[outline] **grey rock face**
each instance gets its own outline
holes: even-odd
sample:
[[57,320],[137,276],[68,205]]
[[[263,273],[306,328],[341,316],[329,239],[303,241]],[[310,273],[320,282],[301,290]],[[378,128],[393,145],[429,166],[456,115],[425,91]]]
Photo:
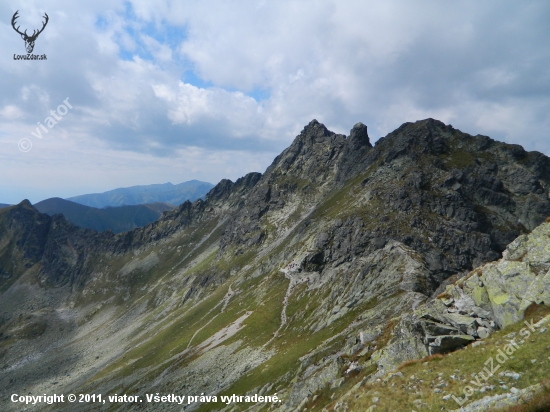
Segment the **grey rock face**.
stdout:
[[[320,271],[324,262],[341,262],[382,247],[390,239],[404,243],[423,255],[432,273],[434,286],[453,273],[469,270],[482,262],[497,259],[505,246],[520,234],[532,229],[550,214],[548,194],[550,188],[549,159],[539,153],[523,152],[517,147],[496,142],[486,137],[466,135],[435,120],[429,119],[415,124],[406,124],[379,141],[374,149],[363,141],[362,152],[355,151],[353,159],[347,157],[346,151],[364,128],[358,125],[347,139],[333,135],[313,122],[306,128],[289,149],[274,162],[257,186],[257,197],[249,201],[250,209],[242,212],[248,218],[236,219],[236,226],[252,233],[262,230],[258,220],[271,208],[284,208],[284,199],[291,197],[295,190],[282,191],[272,177],[280,169],[288,175],[294,172],[303,179],[302,188],[316,188],[313,197],[321,195],[323,186],[337,191],[349,178],[350,162],[355,173],[370,171],[362,182],[363,197],[355,200],[355,210],[333,220],[326,247],[310,257]],[[297,155],[302,149],[306,158],[327,166],[321,174],[312,166],[304,167],[302,157]],[[240,242],[237,230],[231,229],[232,236],[223,240]],[[333,184],[325,175],[331,168],[336,170]],[[322,142],[325,149],[313,152],[314,142]],[[316,185],[320,176],[324,182],[322,188]],[[331,153],[326,161],[321,155]],[[341,153],[336,163],[330,162]],[[349,177],[341,182],[342,175]],[[525,190],[532,194],[525,197]],[[307,142],[312,146],[305,150]]]
[[[427,354],[446,353],[465,346],[477,339],[484,339],[497,330],[512,324],[522,319],[525,311],[531,304],[550,304],[550,223],[543,223],[529,234],[520,236],[510,244],[499,261],[488,263],[473,271],[469,275],[446,287],[445,292],[420,307],[410,314],[402,316],[395,330],[394,338],[387,347],[372,357],[377,360],[380,371],[388,371],[398,366],[403,361],[420,358]],[[403,334],[404,329],[410,332]]]
[[[220,253],[230,249],[239,254],[248,248],[261,248],[264,241],[269,243],[268,214],[290,215],[299,208],[312,211],[332,196],[342,196],[352,203],[326,222],[326,241],[324,246],[317,245],[308,260],[310,269],[321,273],[326,264],[340,264],[383,247],[390,239],[403,243],[422,255],[431,273],[429,290],[433,290],[450,275],[468,270],[481,263],[499,258],[506,245],[519,235],[531,230],[550,214],[550,163],[548,158],[537,152],[526,152],[519,146],[496,142],[485,136],[470,136],[432,119],[412,123],[407,123],[377,142],[374,148],[370,144],[366,126],[360,123],[356,124],[348,137],[334,133],[315,120],[308,124],[287,150],[278,156],[264,174],[251,173],[234,183],[224,179],[202,200],[184,203],[157,222],[116,237],[87,235],[81,253],[71,257],[85,263],[95,251],[102,250],[111,253],[123,253],[165,239],[183,228],[220,218],[225,221],[220,243]],[[344,189],[354,176],[362,178],[360,195],[352,194]],[[37,258],[45,245],[36,224],[31,231],[41,240],[37,246]],[[87,271],[83,265],[76,270],[79,274],[64,277],[84,281]],[[313,217],[300,222],[298,231],[308,231],[308,225],[319,222]],[[50,266],[57,248],[53,247],[44,262]],[[76,234],[69,226],[58,224],[56,228]],[[58,272],[66,272],[65,266],[60,266]]]
[[[138,391],[164,387],[174,391],[220,391],[228,385],[240,384],[250,376],[275,376],[246,390],[278,391],[288,411],[305,405],[307,393],[341,385],[344,379],[362,368],[373,377],[384,375],[404,361],[455,349],[482,338],[519,317],[530,302],[547,302],[547,246],[535,246],[530,236],[519,237],[505,252],[508,243],[538,226],[550,213],[550,165],[548,157],[481,136],[468,135],[432,119],[406,124],[371,146],[365,125],[355,124],[348,137],[334,133],[313,120],[263,174],[252,173],[234,182],[222,180],[204,199],[182,204],[147,226],[118,235],[80,230],[61,218],[43,216],[26,203],[0,211],[0,278],[10,300],[0,300],[0,311],[13,319],[28,312],[19,302],[55,291],[66,293],[67,297],[40,303],[61,320],[66,312],[74,317],[72,335],[58,337],[55,348],[78,348],[84,335],[98,339],[67,364],[77,364],[82,376],[68,382],[81,390],[84,381],[106,393],[120,385]],[[32,352],[34,342],[16,342],[4,356],[10,360]],[[250,311],[250,315],[227,345],[220,338],[235,319]],[[488,265],[457,281],[461,274],[504,255],[502,264]],[[447,278],[452,279],[441,297],[423,304]],[[18,377],[37,370],[33,362],[22,365]],[[120,381],[108,373],[94,381],[91,370],[124,375]],[[217,366],[215,353],[238,357]],[[129,351],[112,353],[113,341]],[[276,371],[280,360],[290,367],[288,371]],[[217,353],[202,344],[216,341]],[[51,366],[61,355],[47,355]],[[0,371],[0,384],[7,375]]]

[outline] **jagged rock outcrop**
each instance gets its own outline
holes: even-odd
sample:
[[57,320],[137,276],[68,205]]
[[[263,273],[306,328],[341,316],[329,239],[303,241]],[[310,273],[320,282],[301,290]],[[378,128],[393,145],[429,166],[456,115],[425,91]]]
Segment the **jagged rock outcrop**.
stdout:
[[61,215],[50,216],[40,213],[26,200],[17,205],[3,210],[0,221],[3,244],[0,251],[6,263],[1,266],[3,282],[14,281],[23,271],[14,271],[15,262],[22,262],[26,269],[40,262],[40,269],[37,276],[44,285],[57,286],[67,285],[82,288],[93,269],[94,259],[105,255],[110,256],[119,255],[150,246],[156,242],[162,242],[177,232],[194,225],[216,218],[222,214],[240,207],[246,194],[260,179],[261,173],[251,173],[233,183],[229,180],[223,180],[211,190],[204,201],[200,199],[194,202],[186,201],[174,210],[167,212],[157,221],[140,228],[116,235],[109,231],[97,233],[89,229],[82,229],[70,223]]
[[[61,388],[67,393],[147,393],[151,391],[231,393],[277,393],[283,401],[279,410],[295,410],[312,400],[311,394],[339,387],[357,372],[369,377],[382,376],[403,361],[454,349],[482,337],[519,316],[529,301],[547,301],[535,292],[546,289],[543,259],[527,261],[521,250],[536,250],[528,236],[504,253],[505,267],[487,265],[467,278],[462,276],[478,265],[501,258],[510,241],[536,228],[550,213],[550,160],[541,154],[479,136],[470,136],[433,119],[405,124],[372,146],[365,125],[357,123],[346,138],[313,120],[263,174],[251,173],[233,183],[223,179],[203,200],[184,203],[147,226],[117,235],[80,230],[61,218],[42,215],[26,203],[0,210],[0,334],[0,386],[13,391],[47,391]],[[458,279],[439,299],[423,304],[448,279]],[[524,280],[535,276],[531,289],[523,290],[514,279]],[[131,409],[133,405],[119,405],[120,410]]]
[[373,359],[377,362],[380,373],[386,373],[405,361],[420,358],[429,354],[447,353],[467,345],[478,339],[486,338],[495,331],[523,319],[525,310],[533,304],[541,304],[550,305],[550,223],[543,223],[529,234],[520,236],[507,247],[500,260],[488,263],[476,269],[453,284],[447,286],[444,293],[422,305],[412,313],[402,316],[394,331],[393,340],[379,353],[373,355]]
[[[532,229],[550,214],[549,192],[550,180],[548,157],[536,152],[525,152],[521,147],[496,142],[485,136],[471,136],[431,119],[412,124],[405,124],[381,140],[372,148],[364,125],[357,124],[348,137],[330,132],[316,121],[310,123],[287,150],[277,157],[247,198],[242,209],[230,221],[222,237],[222,250],[232,245],[256,246],[268,238],[263,217],[270,210],[290,214],[295,208],[293,199],[298,196],[303,207],[316,208],[326,191],[342,189],[351,176],[364,175],[361,188],[362,193],[349,208],[350,213],[342,213],[330,222],[323,257],[318,253],[310,258],[319,268],[325,263],[349,259],[382,247],[390,239],[404,243],[423,254],[432,272],[434,287],[451,274],[471,269],[480,263],[497,259],[505,246],[520,234]],[[348,197],[349,193],[342,192],[341,196]]]
[[[322,247],[318,246],[307,259],[311,267],[320,272],[326,264],[339,264],[383,247],[390,240],[401,242],[422,254],[431,272],[431,288],[435,289],[448,276],[471,268],[482,262],[496,259],[508,243],[520,234],[532,229],[550,214],[550,160],[541,153],[524,151],[520,146],[496,142],[485,136],[471,136],[431,119],[412,124],[407,123],[377,142],[374,149],[370,143],[366,126],[360,123],[356,124],[348,137],[334,133],[315,120],[309,123],[288,149],[278,156],[264,174],[251,173],[233,183],[224,179],[207,195],[205,201],[186,202],[150,225],[112,237],[108,232],[103,236],[84,234],[58,221],[52,233],[39,228],[39,219],[28,219],[36,222],[31,231],[39,240],[36,253],[41,254],[47,237],[66,230],[66,238],[52,241],[46,261],[49,265],[59,249],[55,245],[69,242],[70,237],[85,236],[77,261],[85,263],[92,251],[121,254],[168,238],[184,228],[217,218],[227,219],[220,241],[220,252],[231,249],[240,253],[248,247],[258,247],[270,237],[269,227],[277,224],[269,215],[278,215],[282,221],[295,214],[298,222],[322,204],[337,199],[327,199],[328,194],[335,192],[334,197],[349,197],[350,205],[334,208],[334,217],[324,223],[326,238]],[[78,275],[62,275],[63,281],[53,281],[57,285],[78,278],[81,286],[89,272],[85,264],[74,270]],[[359,196],[345,190],[353,176],[365,176],[352,192],[361,191]],[[318,219],[306,219],[299,223],[302,231]],[[65,273],[67,268],[56,265],[51,270]],[[62,260],[75,261],[74,250]]]
[[[91,230],[81,229],[69,223],[60,214],[50,218],[47,214],[41,214],[26,200],[17,205],[4,209],[0,215],[0,223],[2,227],[2,245],[0,252],[3,273],[2,286],[6,286],[12,283],[28,269],[36,265],[41,265],[37,277],[43,285],[54,286],[59,286],[76,281],[83,282],[87,275],[85,257],[91,244],[90,238],[97,234]],[[109,234],[98,235],[100,239],[105,240],[109,239]]]

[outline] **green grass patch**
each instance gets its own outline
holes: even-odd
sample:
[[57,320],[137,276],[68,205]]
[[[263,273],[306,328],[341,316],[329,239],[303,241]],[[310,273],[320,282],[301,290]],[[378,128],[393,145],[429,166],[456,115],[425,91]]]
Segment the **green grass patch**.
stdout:
[[[138,369],[144,369],[159,365],[175,354],[184,350],[195,332],[207,323],[209,319],[204,316],[217,305],[227,290],[220,288],[206,299],[184,313],[182,313],[169,325],[144,341],[136,341],[129,345],[134,347],[128,351],[123,358],[113,362],[107,367],[94,376],[90,381],[97,381],[115,372],[115,376],[122,377],[131,375]],[[162,323],[157,327],[162,328]],[[160,370],[153,373],[160,373]],[[216,315],[212,312],[211,316]]]
[[[348,405],[349,410],[365,410],[373,404],[374,396],[379,399],[375,409],[381,411],[406,410],[439,411],[444,410],[459,409],[459,405],[452,399],[443,400],[444,395],[452,395],[464,399],[464,388],[468,386],[474,388],[478,388],[472,381],[477,382],[474,374],[481,374],[492,357],[494,367],[499,366],[497,373],[486,380],[479,378],[480,386],[494,387],[483,392],[477,391],[468,399],[468,403],[485,397],[509,392],[511,386],[520,389],[544,381],[548,376],[550,369],[550,330],[540,334],[540,329],[533,333],[501,364],[496,360],[500,350],[502,352],[515,332],[515,340],[521,339],[519,331],[526,328],[525,322],[521,321],[493,334],[480,345],[475,347],[471,345],[461,350],[444,355],[438,355],[419,360],[406,362],[398,368],[404,377],[395,376],[386,383],[382,381],[365,384],[348,398],[334,400],[339,402],[344,400]],[[549,306],[536,306],[529,309],[526,319],[534,319],[535,323],[550,312]],[[517,372],[522,375],[518,380],[498,374],[504,371]]]
[[[331,325],[317,332],[305,331],[305,332],[292,328],[287,329],[273,341],[271,347],[277,351],[275,355],[264,363],[251,371],[248,375],[244,376],[220,395],[243,394],[258,386],[263,386],[269,382],[273,383],[279,380],[290,371],[296,371],[300,364],[300,358],[310,352],[318,348],[322,343],[343,330],[356,318],[358,313],[362,313],[362,308],[358,308],[349,312]],[[201,406],[200,411],[209,411],[214,410],[220,407],[221,403],[219,405],[211,404],[206,404]],[[238,405],[237,403],[236,407],[240,410],[246,409],[246,404]],[[336,348],[339,347],[335,342],[331,342],[328,346]],[[337,343],[342,344],[341,340],[336,339]],[[274,388],[269,392],[273,393],[277,390]]]

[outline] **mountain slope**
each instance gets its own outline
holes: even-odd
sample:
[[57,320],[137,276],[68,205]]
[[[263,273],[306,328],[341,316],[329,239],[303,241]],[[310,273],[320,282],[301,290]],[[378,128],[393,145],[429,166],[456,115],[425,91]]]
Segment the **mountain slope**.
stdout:
[[111,230],[115,233],[119,233],[143,226],[156,220],[161,216],[164,211],[174,209],[168,204],[158,203],[139,205],[112,207],[101,209],[86,206],[73,202],[59,198],[50,198],[37,203],[33,206],[39,211],[47,214],[51,216],[55,214],[63,214],[66,219],[72,223],[80,227],[87,228],[100,232],[107,230]]
[[172,204],[177,206],[188,200],[193,201],[204,197],[207,192],[214,186],[210,183],[193,180],[175,185],[171,183],[135,186],[124,188],[120,188],[102,193],[88,194],[68,198],[67,200],[89,206],[98,208],[157,203],[165,203]]
[[0,208],[3,208],[11,206],[12,205],[0,203]]
[[[547,222],[534,229],[530,234],[520,236],[507,247],[499,261],[486,264],[446,287],[445,292],[410,313],[403,314],[396,320],[389,345],[371,357],[387,369],[388,361],[394,365],[390,370],[399,367],[400,372],[387,375],[383,384],[380,379],[361,382],[361,372],[355,377],[358,386],[348,391],[342,389],[331,403],[345,405],[351,410],[364,410],[377,403],[376,408],[392,410],[406,404],[424,410],[458,410],[466,412],[509,407],[517,403],[529,402],[538,396],[539,407],[535,410],[534,403],[520,411],[545,411],[550,409],[550,381],[547,374],[550,369],[548,326],[550,322],[550,217]],[[477,343],[462,351],[441,355],[472,342],[477,337]],[[411,356],[424,340],[429,343],[425,351]],[[378,401],[373,402],[369,393],[378,392]],[[396,395],[395,386],[406,388]],[[350,348],[350,355],[357,354],[356,348]],[[390,379],[393,383],[391,387],[386,384]],[[358,357],[357,368],[361,361]]]
[[[317,410],[330,403],[330,388],[349,385],[355,361],[362,360],[361,377],[377,376],[388,368],[388,356],[380,356],[396,346],[392,334],[401,316],[422,306],[446,279],[459,277],[482,263],[500,258],[508,243],[538,226],[550,213],[550,158],[481,136],[470,136],[432,119],[406,124],[371,146],[365,125],[356,124],[348,136],[335,134],[313,120],[263,174],[252,173],[234,182],[223,180],[201,200],[186,202],[149,225],[120,234],[96,233],[77,228],[59,216],[49,217],[38,212],[28,202],[0,211],[0,267],[2,271],[0,309],[1,356],[6,365],[0,372],[0,386],[12,391],[120,394],[175,393],[193,395],[276,394],[284,401],[273,406],[278,410],[298,410],[311,400],[311,394],[321,395]],[[418,341],[406,347],[411,358],[426,353],[428,344]],[[223,409],[225,404],[193,403],[185,408],[206,410]],[[113,404],[110,408],[124,411],[137,405]],[[154,404],[150,408],[171,410],[173,405]],[[91,410],[89,405],[72,405],[73,410]],[[258,405],[253,410],[268,409],[268,405]],[[235,404],[238,411],[251,405]]]

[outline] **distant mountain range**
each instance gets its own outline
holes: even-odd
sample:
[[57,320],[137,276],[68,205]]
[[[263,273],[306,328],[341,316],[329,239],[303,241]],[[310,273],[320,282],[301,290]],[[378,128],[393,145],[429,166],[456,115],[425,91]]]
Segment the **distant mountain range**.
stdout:
[[85,228],[89,228],[99,232],[109,229],[116,233],[127,231],[135,228],[144,226],[158,219],[164,211],[172,210],[174,207],[165,203],[156,203],[140,205],[131,205],[115,207],[109,207],[101,209],[83,205],[60,198],[50,198],[37,203],[33,206],[39,211],[52,216],[56,214],[63,214],[68,221],[78,226]]
[[68,198],[67,200],[88,206],[99,208],[120,206],[127,205],[135,205],[155,203],[159,202],[166,203],[178,206],[187,200],[194,201],[205,196],[214,185],[210,183],[196,180],[192,180],[175,185],[171,183],[146,185],[134,186],[126,188],[119,188],[102,193],[88,194]]
[[[37,210],[48,215],[63,214],[68,221],[80,227],[92,229],[99,232],[109,229],[116,233],[127,231],[135,228],[144,226],[158,219],[164,211],[170,210],[188,200],[193,201],[203,197],[214,187],[211,183],[193,180],[175,185],[171,183],[134,186],[126,188],[120,188],[102,193],[88,194],[73,197],[66,199],[56,198],[50,198],[37,203],[34,206]],[[0,203],[0,209],[12,205]]]

